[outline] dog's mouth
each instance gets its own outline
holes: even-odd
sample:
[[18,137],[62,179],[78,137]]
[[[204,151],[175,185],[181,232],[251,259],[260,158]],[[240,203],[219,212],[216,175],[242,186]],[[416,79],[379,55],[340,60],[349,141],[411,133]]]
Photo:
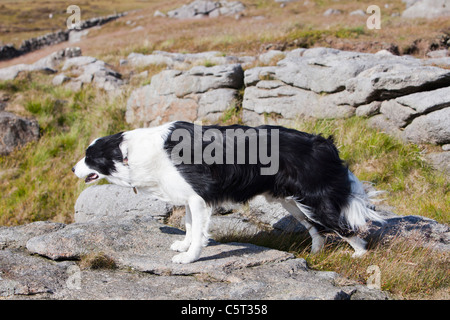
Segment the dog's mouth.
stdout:
[[85,180],[85,183],[89,183],[94,181],[98,179],[99,177],[96,173],[92,173],[88,175]]

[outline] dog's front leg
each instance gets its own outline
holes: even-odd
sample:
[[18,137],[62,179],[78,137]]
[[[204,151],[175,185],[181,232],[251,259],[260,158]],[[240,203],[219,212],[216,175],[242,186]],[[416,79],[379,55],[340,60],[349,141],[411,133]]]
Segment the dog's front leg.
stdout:
[[205,202],[200,196],[193,196],[189,198],[188,203],[192,219],[191,234],[191,242],[188,251],[181,253],[177,255],[172,258],[172,262],[177,263],[182,263],[184,264],[193,262],[197,260],[200,256],[203,245],[204,244],[203,237],[204,226],[208,220],[210,211]]
[[180,241],[176,241],[171,245],[170,249],[176,251],[181,252],[185,252],[189,249],[192,239],[192,217],[189,205],[187,204],[185,207],[186,214],[185,215],[185,226],[186,234],[184,240]]

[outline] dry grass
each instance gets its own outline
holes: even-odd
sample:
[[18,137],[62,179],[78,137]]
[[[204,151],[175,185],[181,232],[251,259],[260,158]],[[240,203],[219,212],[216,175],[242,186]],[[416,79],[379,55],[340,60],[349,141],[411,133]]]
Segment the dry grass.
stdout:
[[23,40],[64,29],[66,28],[66,21],[71,14],[66,12],[69,5],[76,5],[80,7],[81,13],[81,20],[87,20],[94,17],[104,16],[135,9],[143,8],[147,5],[141,1],[100,0],[92,1],[85,0],[69,2],[61,0],[37,1],[25,0],[19,1],[0,1],[0,31],[2,35],[0,44],[12,43],[18,47]]
[[[420,39],[424,46],[433,42],[439,34],[450,28],[450,22],[446,18],[429,21],[419,20],[407,20],[400,17],[391,17],[391,13],[403,11],[404,5],[400,0],[393,1],[389,8],[382,8],[382,30],[370,30],[366,28],[366,17],[348,16],[349,12],[358,9],[364,10],[372,3],[368,1],[341,1],[337,3],[333,1],[316,1],[307,6],[300,2],[289,4],[284,8],[280,8],[279,4],[271,0],[243,1],[247,6],[244,16],[237,20],[233,17],[222,17],[215,19],[178,20],[152,17],[154,10],[167,11],[186,2],[184,1],[174,1],[163,4],[159,3],[151,4],[140,12],[134,13],[95,32],[92,36],[95,40],[89,50],[100,54],[113,51],[117,55],[124,56],[133,51],[150,53],[154,50],[197,52],[211,50],[215,50],[231,53],[257,54],[271,46],[279,49],[301,46],[330,46],[346,49],[356,49],[360,51],[375,52],[392,44],[397,44],[401,52],[408,49],[414,41]],[[341,15],[325,17],[322,14],[329,6],[344,11]],[[109,33],[115,34],[113,41],[101,37]],[[128,27],[123,23],[128,20],[137,22],[132,27]],[[142,26],[143,30],[132,32],[137,25]],[[424,48],[412,54],[424,55]],[[256,20],[255,17],[264,17]]]
[[446,300],[450,298],[450,267],[448,263],[450,257],[448,253],[440,252],[424,247],[417,241],[397,239],[386,245],[379,245],[372,249],[364,256],[356,259],[351,257],[352,249],[345,244],[331,245],[318,254],[310,255],[308,249],[298,252],[297,255],[306,259],[311,268],[319,270],[332,270],[347,278],[354,280],[361,284],[367,284],[369,276],[373,273],[368,271],[369,266],[376,266],[380,269],[381,283],[381,289],[390,292],[395,299],[442,299]]
[[116,262],[110,257],[104,253],[102,252],[94,252],[81,256],[79,264],[81,269],[91,269],[95,270],[102,269],[116,269],[117,267]]

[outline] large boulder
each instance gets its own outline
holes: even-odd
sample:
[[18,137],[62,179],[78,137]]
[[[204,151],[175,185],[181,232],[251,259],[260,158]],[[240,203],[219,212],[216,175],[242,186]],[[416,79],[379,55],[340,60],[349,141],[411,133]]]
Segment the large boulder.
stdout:
[[39,126],[37,120],[31,120],[27,119],[8,112],[0,111],[0,155],[6,155],[12,152],[14,149],[22,146],[29,142],[39,140]]
[[445,144],[450,143],[450,108],[446,108],[415,118],[410,125],[405,128],[403,136],[404,135],[405,140],[417,143],[424,143]]
[[106,185],[91,186],[83,191],[78,198],[75,205],[75,213],[74,220],[78,223],[83,223],[95,220],[108,219],[119,219],[125,216],[135,216],[139,217],[150,216],[161,222],[167,219],[172,210],[172,206],[147,194],[139,192],[135,194],[132,188],[127,188],[108,184]]
[[165,70],[152,77],[151,84],[133,91],[127,103],[126,121],[136,126],[155,126],[168,121],[181,120],[191,121],[205,119],[215,121],[220,115],[224,111],[233,104],[238,94],[238,90],[243,84],[243,71],[240,64],[229,64],[210,67],[196,66],[185,72],[176,70]]

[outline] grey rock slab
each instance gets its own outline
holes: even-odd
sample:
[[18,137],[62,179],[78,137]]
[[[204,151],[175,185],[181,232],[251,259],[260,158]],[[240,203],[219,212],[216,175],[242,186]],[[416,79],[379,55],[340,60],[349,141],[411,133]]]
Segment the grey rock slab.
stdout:
[[294,119],[299,116],[310,116],[320,118],[345,118],[353,115],[355,111],[354,107],[341,103],[340,93],[321,96],[312,91],[288,85],[281,81],[277,80],[261,80],[254,86],[247,87],[244,93],[243,104],[243,108],[261,114],[278,114],[287,119]]
[[[54,260],[77,259],[84,255],[92,252],[117,253],[130,250],[133,252],[145,252],[145,248],[150,245],[152,235],[148,230],[155,229],[154,224],[156,222],[152,217],[138,218],[132,216],[121,220],[111,219],[106,221],[96,220],[85,223],[74,223],[66,226],[65,228],[52,233],[46,234],[32,238],[27,242],[26,247],[30,252],[39,254]],[[152,237],[157,237],[158,233]]]
[[161,222],[168,217],[173,208],[172,206],[147,194],[139,192],[135,194],[132,188],[127,188],[109,184],[103,185],[92,186],[84,190],[79,196],[75,204],[75,210],[74,221],[81,223],[87,222],[99,219],[119,219],[127,216],[152,217]]
[[380,112],[395,126],[399,128],[405,127],[414,117],[418,113],[411,108],[404,106],[400,104],[394,100],[389,100],[387,101],[383,101],[381,105]]
[[259,114],[268,113],[266,114],[274,113],[279,114],[283,117],[292,119],[299,115],[312,116],[313,114],[313,108],[310,107],[318,104],[318,96],[314,92],[286,85],[278,81],[271,81],[271,89],[267,89],[269,88],[268,80],[263,82],[264,87],[252,86],[246,88],[244,93],[243,104],[243,108],[247,110],[253,111]]
[[66,60],[62,68],[62,71],[65,71],[70,69],[74,67],[80,67],[96,62],[97,60],[96,58],[88,56],[80,56],[78,57],[74,57]]
[[236,102],[237,95],[237,91],[235,89],[221,88],[215,90],[211,90],[201,95],[199,99],[198,117],[204,117],[211,113],[219,112],[223,112],[228,109],[233,102]]
[[269,64],[276,59],[281,59],[285,57],[286,55],[287,54],[283,51],[279,50],[270,50],[266,52],[260,55],[259,55],[258,59],[261,63],[265,64]]
[[415,110],[420,114],[424,113],[428,113],[432,111],[445,108],[450,106],[450,86],[434,90],[415,93],[408,95],[396,98],[395,100],[402,105],[407,106]]
[[357,108],[355,112],[356,116],[365,117],[370,117],[375,115],[379,113],[381,105],[381,102],[379,101],[374,101],[370,103],[365,105],[361,105]]
[[354,78],[364,71],[380,65],[385,67],[397,64],[412,66],[413,65],[420,66],[420,60],[394,56],[376,55],[372,54],[344,51],[328,48],[314,48],[303,51],[300,56],[296,56],[287,55],[287,58],[278,62],[278,67],[275,73],[275,78],[294,86],[314,91],[317,93],[331,93],[341,91],[345,89],[347,80]]
[[340,286],[335,284],[338,274],[331,272],[317,272],[308,269],[304,259],[291,259],[276,263],[272,263],[235,270],[225,276],[224,280],[217,279],[207,274],[190,276],[172,275],[167,274],[157,275],[146,273],[128,272],[124,270],[82,270],[79,274],[79,289],[71,289],[64,287],[53,294],[49,298],[62,300],[73,299],[155,299],[160,300],[177,299],[190,300],[235,299],[244,300],[267,299],[320,299],[324,300],[341,299],[360,299],[383,300],[389,298],[387,294],[378,290],[369,289],[363,285]]
[[53,232],[65,227],[65,225],[60,223],[56,223],[47,221],[39,221],[28,224],[10,227],[0,227],[0,250],[6,248],[24,248],[28,240],[34,237],[48,233]]
[[197,66],[185,72],[177,70],[165,70],[152,77],[151,84],[137,89],[132,92],[127,102],[126,121],[139,126],[152,126],[161,124],[165,122],[178,120],[191,121],[207,117],[209,113],[217,113],[225,110],[232,105],[237,95],[237,90],[243,86],[243,71],[240,64],[228,64],[209,67]]
[[[377,290],[371,290],[359,285],[346,286],[336,285],[336,279],[340,276],[333,272],[310,271],[304,259],[295,259],[292,254],[249,244],[237,243],[222,244],[214,242],[205,248],[200,261],[186,265],[173,264],[170,260],[174,253],[167,249],[171,241],[180,239],[184,236],[180,230],[163,225],[151,219],[143,219],[123,218],[118,221],[106,220],[98,220],[83,224],[75,223],[33,238],[28,241],[27,247],[31,252],[60,259],[76,259],[81,252],[102,252],[114,260],[119,268],[94,270],[90,269],[82,269],[73,261],[53,261],[34,254],[30,255],[27,251],[8,248],[0,251],[0,296],[9,299],[157,299],[353,299],[388,299],[387,294]],[[23,228],[39,229],[34,225]]]
[[279,80],[290,86],[312,91],[318,94],[329,93],[343,93],[335,104],[355,106],[388,99],[426,90],[432,90],[447,86],[450,82],[450,74],[449,70],[424,65],[424,61],[409,57],[351,52],[327,48],[314,48],[305,50],[297,55],[287,54],[285,59],[279,61],[276,67],[260,67],[246,70],[244,81],[247,87],[256,85],[260,80]]
[[425,217],[412,215],[406,216],[399,216],[389,212],[380,212],[380,214],[385,215],[385,223],[381,224],[377,222],[370,222],[363,233],[366,240],[375,241],[388,242],[394,239],[402,238],[417,242],[419,246],[425,247],[446,252],[450,252],[450,229],[447,225],[438,223],[434,220]]
[[201,257],[198,261],[190,264],[174,264],[170,262],[175,253],[165,248],[153,252],[152,256],[130,255],[118,259],[119,263],[133,268],[139,271],[149,272],[155,274],[189,275],[198,274],[207,274],[217,279],[224,280],[227,274],[233,270],[258,266],[264,264],[283,261],[295,257],[289,253],[245,243],[232,243],[221,244],[213,242],[208,246],[203,249]]
[[125,218],[119,221],[115,220],[93,221],[86,223],[75,223],[55,232],[32,238],[28,241],[26,246],[29,251],[56,260],[77,259],[86,254],[93,252],[101,252],[111,257],[118,265],[156,274],[174,274],[187,275],[201,273],[215,273],[218,277],[230,270],[272,262],[277,262],[293,258],[292,254],[249,244],[231,243],[226,244],[212,243],[204,248],[200,260],[194,263],[185,265],[171,263],[171,259],[176,253],[169,249],[172,242],[183,239],[185,234],[181,230],[161,224],[150,218]]
[[52,83],[55,86],[57,86],[62,84],[70,80],[72,78],[65,76],[67,75],[62,74],[58,74],[53,78]]
[[65,287],[69,275],[67,272],[70,267],[76,264],[73,262],[56,263],[40,257],[31,256],[24,251],[5,249],[7,250],[0,250],[0,297],[10,298],[14,296],[18,296],[23,297],[27,295],[52,294]]
[[174,91],[177,96],[180,97],[190,93],[202,93],[211,89],[226,88],[230,88],[239,89],[243,84],[244,73],[240,64],[233,64],[229,65],[222,65],[210,67],[198,66],[192,68],[184,74],[184,76],[179,83],[180,87],[176,87]]
[[345,85],[346,89],[349,93],[348,100],[350,104],[358,105],[362,104],[369,103],[375,100],[385,100],[421,91],[430,90],[445,86],[450,84],[450,70],[427,66],[414,65],[414,72],[411,72],[412,66],[404,63],[396,63],[388,65],[378,65],[360,73],[355,77],[348,79]]
[[403,138],[408,141],[415,143],[426,143],[443,144],[450,143],[450,108],[445,108],[416,118],[406,127],[403,133]]
[[248,87],[256,85],[259,81],[264,80],[270,80],[268,79],[274,80],[275,72],[278,68],[271,66],[273,67],[257,67],[245,70],[244,75],[244,83],[246,87]]

